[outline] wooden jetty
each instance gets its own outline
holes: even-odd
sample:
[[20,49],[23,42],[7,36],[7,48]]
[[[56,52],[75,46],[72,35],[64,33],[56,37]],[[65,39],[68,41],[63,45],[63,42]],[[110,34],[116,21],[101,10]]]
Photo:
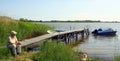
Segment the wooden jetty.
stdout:
[[80,38],[84,38],[86,34],[88,37],[89,32],[88,29],[80,29],[78,30],[73,30],[61,32],[56,32],[51,34],[47,34],[40,36],[34,38],[26,39],[22,41],[21,42],[22,47],[29,48],[39,44],[40,42],[44,42],[46,39],[50,39],[55,40],[60,42],[61,41],[67,43],[65,44],[69,44],[78,40],[80,40]]

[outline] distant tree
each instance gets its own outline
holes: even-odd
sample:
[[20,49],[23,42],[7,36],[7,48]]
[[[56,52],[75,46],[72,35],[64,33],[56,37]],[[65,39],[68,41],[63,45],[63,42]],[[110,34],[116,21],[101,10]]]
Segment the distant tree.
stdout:
[[42,20],[39,20],[39,22],[42,22]]
[[18,20],[25,22],[30,21],[27,19],[21,18]]
[[58,22],[58,20],[51,20],[51,22]]
[[19,21],[25,22],[25,19],[24,18],[20,18]]

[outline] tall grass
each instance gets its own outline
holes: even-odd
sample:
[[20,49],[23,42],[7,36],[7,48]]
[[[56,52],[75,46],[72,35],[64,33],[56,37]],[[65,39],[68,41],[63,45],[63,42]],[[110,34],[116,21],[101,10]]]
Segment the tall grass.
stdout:
[[40,51],[32,56],[32,59],[35,61],[77,61],[76,55],[74,51],[73,53],[73,50],[69,47],[65,45],[59,43],[51,42],[47,42],[40,45]]
[[18,40],[22,40],[26,38],[29,38],[44,34],[45,34],[47,30],[52,29],[54,28],[51,27],[43,24],[39,24],[27,22],[23,22],[12,19],[8,17],[2,16],[0,16],[0,46],[3,45],[5,45],[5,43],[7,39],[7,38],[12,30],[15,30],[17,33]]
[[88,58],[87,61],[105,61],[100,58]]
[[2,59],[6,59],[10,58],[11,55],[9,49],[4,48],[0,48],[0,61]]
[[115,56],[115,60],[113,61],[120,61],[120,56]]
[[24,39],[33,37],[41,35],[46,33],[47,30],[52,29],[54,28],[51,27],[43,24],[39,24],[27,22],[23,22],[16,20],[13,19],[9,17],[4,16],[0,16],[0,47],[1,45],[0,50],[0,59],[7,59],[5,58],[10,59],[8,58],[12,56],[11,55],[9,51],[10,50],[4,47],[2,47],[6,45],[6,41],[8,37],[9,36],[11,31],[14,30],[17,32],[17,36],[18,40],[23,40]]

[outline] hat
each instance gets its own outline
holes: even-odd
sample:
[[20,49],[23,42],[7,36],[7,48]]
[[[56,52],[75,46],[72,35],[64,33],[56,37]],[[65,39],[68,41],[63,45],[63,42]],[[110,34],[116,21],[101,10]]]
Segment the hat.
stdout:
[[11,31],[11,34],[17,34],[17,32],[15,31]]

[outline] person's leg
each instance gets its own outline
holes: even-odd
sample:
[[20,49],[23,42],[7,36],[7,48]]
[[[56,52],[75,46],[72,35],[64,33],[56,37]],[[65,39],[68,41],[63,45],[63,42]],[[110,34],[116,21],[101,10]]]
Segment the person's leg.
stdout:
[[17,45],[16,48],[17,54],[20,54],[21,52],[21,45]]
[[12,55],[15,56],[17,55],[16,48],[14,45],[9,45],[9,49],[10,49]]
[[9,48],[11,55],[13,55],[12,50],[12,48]]

